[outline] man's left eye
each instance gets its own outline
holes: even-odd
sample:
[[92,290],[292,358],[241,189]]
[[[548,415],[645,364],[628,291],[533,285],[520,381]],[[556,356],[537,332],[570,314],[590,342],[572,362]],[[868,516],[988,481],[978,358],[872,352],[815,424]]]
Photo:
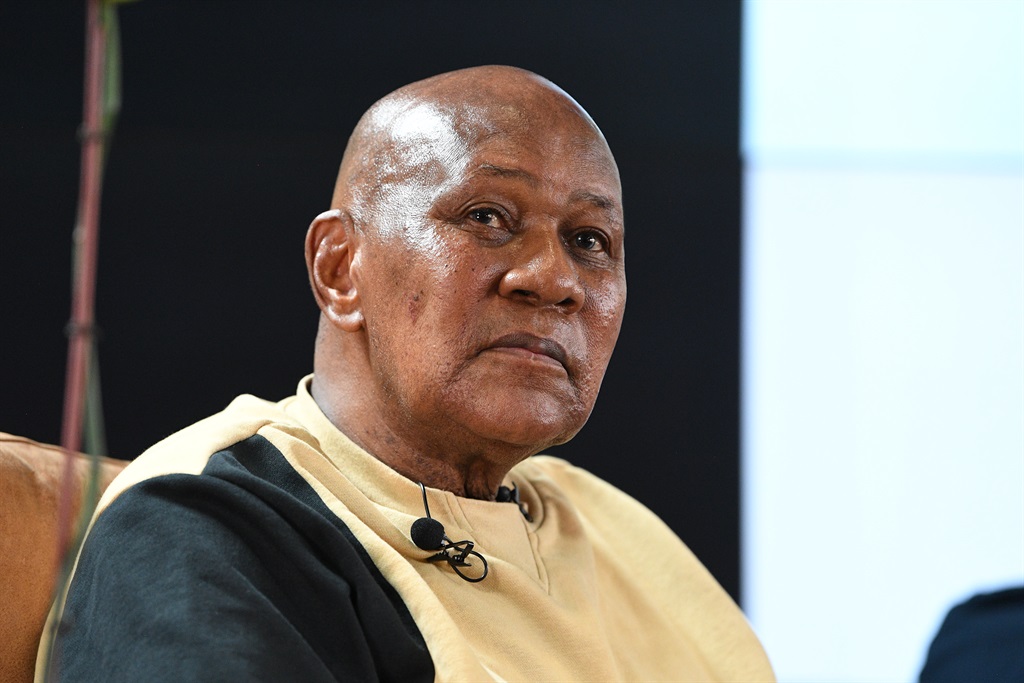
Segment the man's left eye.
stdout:
[[604,249],[604,244],[599,234],[589,231],[578,233],[572,237],[572,241],[575,246],[586,251],[599,251]]
[[473,220],[482,224],[494,227],[497,227],[500,223],[501,217],[497,210],[486,208],[484,209],[477,209],[470,212],[469,217]]

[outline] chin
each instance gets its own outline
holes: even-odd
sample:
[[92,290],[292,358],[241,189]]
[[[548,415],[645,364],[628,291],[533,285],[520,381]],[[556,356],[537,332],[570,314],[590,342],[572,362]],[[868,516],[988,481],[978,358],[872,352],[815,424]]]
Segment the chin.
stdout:
[[[563,403],[551,406],[549,402],[523,402],[474,415],[478,419],[475,431],[481,436],[529,451],[531,455],[553,446],[568,442],[584,426],[590,411],[574,410]],[[546,410],[544,403],[549,403]]]

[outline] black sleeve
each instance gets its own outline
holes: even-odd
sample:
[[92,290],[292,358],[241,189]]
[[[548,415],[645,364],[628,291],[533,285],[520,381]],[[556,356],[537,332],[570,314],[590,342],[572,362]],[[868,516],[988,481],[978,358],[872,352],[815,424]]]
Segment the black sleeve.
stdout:
[[365,550],[271,443],[256,435],[212,457],[201,475],[169,475],[148,480],[125,491],[99,517],[86,543],[69,594],[55,646],[54,660],[59,681],[433,681],[433,667],[423,639],[399,595],[382,577]]

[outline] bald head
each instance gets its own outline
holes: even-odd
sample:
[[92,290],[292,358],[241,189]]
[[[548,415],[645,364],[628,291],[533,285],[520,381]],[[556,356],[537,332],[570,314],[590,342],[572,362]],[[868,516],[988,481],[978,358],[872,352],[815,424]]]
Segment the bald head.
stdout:
[[532,72],[508,66],[482,66],[445,73],[400,88],[373,104],[359,121],[348,142],[332,197],[332,208],[347,210],[359,228],[396,229],[407,227],[407,220],[435,200],[467,166],[476,147],[483,141],[502,135],[523,136],[529,129],[550,130],[555,126],[595,144],[595,154],[612,156],[598,127],[578,103],[554,83]]

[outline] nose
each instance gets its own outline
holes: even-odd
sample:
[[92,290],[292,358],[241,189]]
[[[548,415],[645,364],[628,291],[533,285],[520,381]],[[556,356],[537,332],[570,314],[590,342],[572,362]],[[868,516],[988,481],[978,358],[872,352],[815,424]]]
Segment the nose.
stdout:
[[513,262],[502,276],[499,285],[499,294],[504,297],[525,302],[540,307],[554,307],[566,313],[574,313],[582,307],[585,299],[585,291],[579,277],[577,266],[556,231],[529,230],[521,238],[520,248],[516,251]]

